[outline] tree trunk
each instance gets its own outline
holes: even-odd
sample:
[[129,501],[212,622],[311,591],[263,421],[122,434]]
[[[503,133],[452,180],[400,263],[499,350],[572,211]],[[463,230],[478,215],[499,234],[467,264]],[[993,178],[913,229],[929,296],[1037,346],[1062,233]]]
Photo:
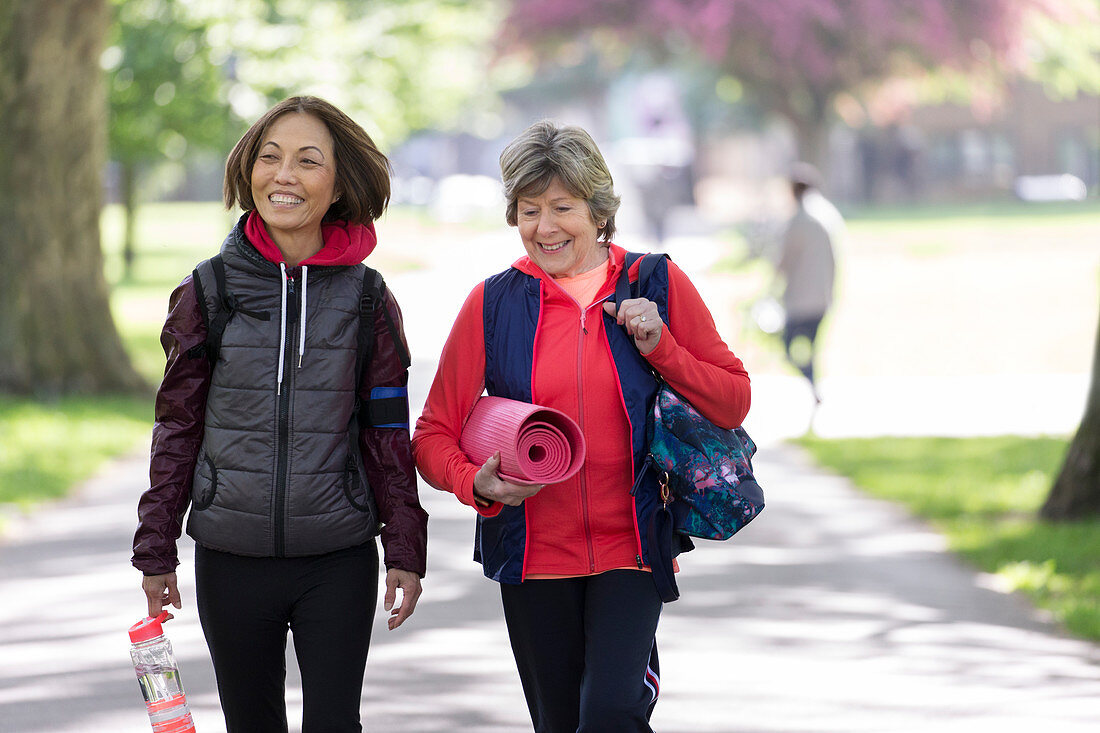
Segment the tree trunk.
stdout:
[[828,143],[829,121],[825,110],[817,109],[815,104],[815,108],[804,114],[789,114],[788,118],[794,128],[799,159],[812,164],[826,176],[829,166],[829,156]]
[[1070,445],[1061,470],[1040,512],[1041,517],[1051,520],[1076,520],[1100,515],[1100,323],[1098,329],[1094,353],[1090,388],[1084,415],[1076,434]]
[[796,137],[799,159],[812,164],[820,171],[824,172],[827,168],[827,154],[826,131],[820,127],[812,126],[796,127]]
[[109,20],[106,0],[8,0],[0,11],[0,173],[0,250],[5,262],[0,269],[0,390],[45,396],[76,392],[129,391],[143,387],[143,381],[133,370],[114,325],[109,307],[99,236],[102,170],[105,154],[106,101],[99,61]]
[[133,263],[135,258],[134,237],[136,218],[136,187],[137,167],[135,163],[126,162],[121,165],[121,192],[124,208],[124,234],[122,251],[123,267],[122,279],[128,282],[133,278]]

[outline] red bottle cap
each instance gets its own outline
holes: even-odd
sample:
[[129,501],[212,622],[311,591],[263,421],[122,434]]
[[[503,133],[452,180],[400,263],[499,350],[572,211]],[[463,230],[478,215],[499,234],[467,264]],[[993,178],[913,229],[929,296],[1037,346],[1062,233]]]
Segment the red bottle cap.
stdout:
[[168,618],[168,611],[164,610],[156,617],[148,617],[130,627],[129,632],[130,640],[135,643],[144,641],[164,635],[161,624]]

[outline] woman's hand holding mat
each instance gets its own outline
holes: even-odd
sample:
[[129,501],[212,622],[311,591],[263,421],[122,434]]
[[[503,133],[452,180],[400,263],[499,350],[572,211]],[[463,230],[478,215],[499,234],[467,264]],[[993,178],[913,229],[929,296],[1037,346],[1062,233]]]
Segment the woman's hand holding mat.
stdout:
[[519,506],[527,499],[536,494],[544,488],[546,484],[516,484],[503,479],[499,475],[499,471],[501,460],[499,451],[487,459],[475,475],[473,485],[474,501],[479,506],[487,508],[495,501],[510,506]]
[[506,398],[487,396],[477,402],[463,429],[459,444],[472,463],[483,466],[499,452],[499,469],[495,472],[504,481],[518,485],[535,486],[563,481],[574,475],[583,463],[586,451],[583,437],[579,428],[573,420],[560,411]]

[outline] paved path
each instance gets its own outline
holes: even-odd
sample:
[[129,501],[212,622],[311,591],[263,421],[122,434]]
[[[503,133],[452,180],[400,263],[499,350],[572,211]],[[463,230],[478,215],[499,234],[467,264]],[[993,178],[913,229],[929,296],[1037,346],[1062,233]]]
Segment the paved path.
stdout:
[[[778,440],[805,427],[806,402],[795,381],[779,377],[757,380],[750,429],[762,444],[756,468],[769,497],[766,513],[729,543],[710,543],[684,558],[680,600],[666,607],[659,634],[665,686],[653,723],[660,732],[901,733],[910,731],[1068,733],[1095,731],[1100,715],[1100,647],[1065,637],[1017,595],[998,592],[990,578],[974,573],[944,551],[941,537],[892,506],[860,495],[845,481],[813,469],[801,453]],[[0,546],[0,733],[138,733],[149,730],[127,654],[126,628],[144,612],[138,574],[127,564],[136,498],[146,483],[144,458],[139,455],[116,463],[69,499],[14,522]],[[417,614],[397,632],[387,632],[377,617],[364,695],[366,730],[402,732],[530,730],[508,647],[495,584],[484,579],[470,559],[473,516],[448,495],[423,487],[424,502],[431,515],[428,576]],[[436,272],[415,272],[388,278],[405,307],[414,355],[435,354],[470,283],[513,257],[514,239],[494,236],[442,250]],[[189,543],[184,543],[181,576],[185,607],[166,628],[175,646],[200,733],[223,732],[211,670],[195,614]],[[836,383],[834,433],[905,432],[904,414],[883,417],[880,395],[899,393],[901,381],[865,391]],[[965,381],[948,384],[940,423],[987,433],[997,415],[975,416],[968,409],[980,387]],[[435,364],[422,358],[413,364],[413,402],[418,410]],[[1075,416],[1037,408],[1035,420],[1068,431]],[[292,656],[288,656],[291,721],[300,715],[300,696]],[[1084,393],[1079,380],[1052,389]],[[913,432],[926,432],[923,421],[907,423]],[[676,257],[692,273],[691,256]]]

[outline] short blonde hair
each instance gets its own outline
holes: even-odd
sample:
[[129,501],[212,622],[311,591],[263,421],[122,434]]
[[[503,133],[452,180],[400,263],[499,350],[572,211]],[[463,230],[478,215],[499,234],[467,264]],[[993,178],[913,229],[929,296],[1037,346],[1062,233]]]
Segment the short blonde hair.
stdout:
[[605,161],[592,137],[582,128],[575,126],[558,126],[548,119],[533,124],[508,144],[500,155],[500,164],[505,198],[507,202],[506,221],[511,226],[517,226],[518,198],[541,195],[556,177],[571,194],[586,201],[593,220],[598,226],[598,240],[609,243],[615,231],[614,218],[620,204],[620,197],[614,192],[612,177]]
[[251,176],[264,136],[275,121],[286,114],[299,113],[312,115],[324,123],[333,139],[335,162],[335,191],[341,197],[326,211],[325,220],[341,219],[354,224],[366,224],[380,217],[385,210],[390,196],[390,163],[359,124],[329,102],[313,96],[296,96],[285,99],[270,109],[252,125],[237,143],[227,159],[223,191],[223,197],[227,210],[238,204],[243,211],[252,211],[255,207],[251,191]]

